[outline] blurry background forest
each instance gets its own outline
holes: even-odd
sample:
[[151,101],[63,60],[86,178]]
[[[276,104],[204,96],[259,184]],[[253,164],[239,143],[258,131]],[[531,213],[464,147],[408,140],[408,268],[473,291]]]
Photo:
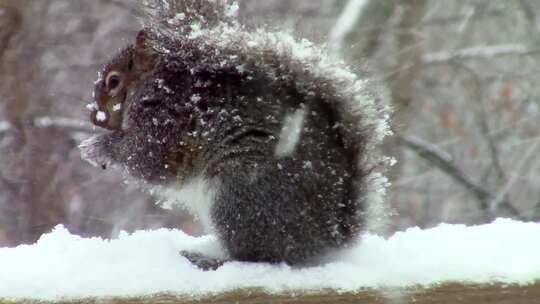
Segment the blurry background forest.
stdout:
[[[392,183],[388,202],[393,210],[390,232],[412,226],[430,227],[442,222],[474,224],[488,222],[497,217],[510,217],[523,220],[540,221],[540,91],[536,77],[540,71],[540,0],[462,0],[450,1],[426,0],[242,0],[240,14],[245,23],[254,26],[262,25],[292,31],[299,37],[327,44],[330,51],[345,58],[359,72],[375,78],[388,88],[389,101],[395,110],[393,121],[396,136],[385,143],[384,150],[400,161],[389,173]],[[194,234],[200,233],[196,225],[182,210],[164,211],[154,205],[155,199],[124,183],[118,173],[98,169],[81,160],[77,145],[83,139],[99,131],[90,125],[85,105],[91,101],[91,92],[97,71],[117,50],[131,41],[139,27],[130,0],[0,0],[0,247],[32,242],[58,223],[63,223],[74,233],[86,235],[114,236],[121,230],[162,227],[180,227]]]

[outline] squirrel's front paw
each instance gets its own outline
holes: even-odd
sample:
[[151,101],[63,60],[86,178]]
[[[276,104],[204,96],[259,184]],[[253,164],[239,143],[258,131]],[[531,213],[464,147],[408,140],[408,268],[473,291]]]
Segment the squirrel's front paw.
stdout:
[[190,252],[186,251],[181,251],[180,254],[189,260],[191,263],[199,268],[204,271],[213,270],[215,270],[224,264],[228,260],[223,260],[215,258],[211,258],[203,255],[199,253]]

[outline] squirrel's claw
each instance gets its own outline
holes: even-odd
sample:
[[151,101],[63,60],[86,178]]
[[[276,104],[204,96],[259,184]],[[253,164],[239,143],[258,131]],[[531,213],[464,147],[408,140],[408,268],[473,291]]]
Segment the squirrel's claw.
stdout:
[[223,260],[215,258],[211,258],[203,255],[199,253],[190,252],[186,251],[180,251],[180,254],[187,259],[194,265],[204,271],[216,270],[224,264],[228,260]]

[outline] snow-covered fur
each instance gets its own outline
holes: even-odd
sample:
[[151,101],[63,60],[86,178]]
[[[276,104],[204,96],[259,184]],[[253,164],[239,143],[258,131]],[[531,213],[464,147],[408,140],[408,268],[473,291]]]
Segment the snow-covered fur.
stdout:
[[[331,250],[351,244],[364,226],[365,206],[371,201],[379,203],[384,192],[384,180],[377,169],[384,159],[377,152],[376,146],[389,132],[387,114],[367,80],[358,78],[342,63],[330,58],[324,50],[304,40],[299,42],[286,33],[261,30],[249,31],[233,20],[238,5],[219,0],[187,1],[146,0],[143,20],[145,28],[139,35],[132,54],[152,54],[152,66],[134,56],[129,62],[134,73],[144,66],[145,75],[125,76],[134,79],[126,89],[121,128],[93,139],[83,146],[83,155],[101,165],[120,165],[128,174],[160,189],[186,189],[181,186],[195,178],[206,185],[215,185],[209,210],[210,224],[233,259],[250,261],[286,262],[292,264],[303,264]],[[95,84],[99,88],[106,87],[101,79]],[[107,104],[108,99],[95,101],[97,105]],[[107,111],[112,107],[102,107],[100,111]]]

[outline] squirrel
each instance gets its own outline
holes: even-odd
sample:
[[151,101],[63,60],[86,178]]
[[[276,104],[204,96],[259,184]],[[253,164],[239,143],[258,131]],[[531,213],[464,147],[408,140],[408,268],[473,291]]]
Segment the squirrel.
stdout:
[[[138,33],[134,43],[118,53],[103,69],[95,83],[94,96],[95,102],[90,106],[92,123],[111,131],[91,138],[81,144],[82,156],[102,168],[118,167],[158,194],[186,205],[219,240],[231,260],[308,265],[328,253],[352,244],[365,226],[365,209],[370,192],[375,192],[376,171],[381,159],[374,148],[388,131],[385,111],[372,93],[366,93],[366,83],[348,70],[344,64],[328,58],[323,50],[306,41],[298,42],[287,34],[262,30],[249,31],[237,24],[229,22],[215,22],[206,27],[200,25],[179,31],[169,21],[145,27]],[[184,256],[203,269],[215,269],[229,259],[215,259],[184,251]]]

